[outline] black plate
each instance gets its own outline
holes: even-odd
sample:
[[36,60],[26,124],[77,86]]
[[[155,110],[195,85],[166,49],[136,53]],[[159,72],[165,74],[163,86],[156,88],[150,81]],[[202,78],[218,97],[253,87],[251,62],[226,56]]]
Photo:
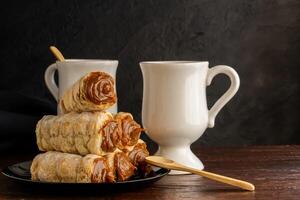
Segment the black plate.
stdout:
[[68,186],[75,187],[80,186],[89,187],[104,188],[108,186],[113,188],[120,187],[125,187],[127,188],[132,186],[136,187],[137,186],[149,185],[147,184],[152,183],[160,179],[164,176],[168,174],[170,170],[162,168],[156,168],[155,166],[154,172],[151,176],[147,177],[133,177],[132,179],[125,181],[121,182],[109,183],[56,183],[50,182],[32,181],[31,178],[30,170],[31,162],[33,161],[25,161],[27,162],[23,162],[12,165],[5,168],[2,172],[2,174],[14,180],[16,180],[20,182],[41,185],[47,185],[47,186],[51,185],[52,187],[61,186]]

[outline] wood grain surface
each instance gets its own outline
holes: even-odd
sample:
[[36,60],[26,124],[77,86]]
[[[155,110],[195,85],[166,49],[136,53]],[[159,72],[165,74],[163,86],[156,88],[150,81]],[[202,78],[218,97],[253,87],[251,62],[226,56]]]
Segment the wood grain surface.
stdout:
[[[300,146],[255,146],[251,147],[210,148],[193,148],[197,155],[203,160],[206,170],[233,177],[249,181],[255,184],[257,190],[253,192],[242,191],[236,188],[225,185],[208,180],[195,175],[167,176],[153,184],[145,187],[131,188],[126,190],[122,189],[109,188],[104,190],[90,189],[89,187],[79,188],[70,188],[57,189],[46,186],[46,187],[29,184],[21,184],[0,175],[0,199],[84,199],[177,199],[237,199],[241,200],[252,199],[274,199],[299,199],[300,195]],[[18,162],[32,159],[33,155],[23,154],[2,154],[0,161],[0,168]]]

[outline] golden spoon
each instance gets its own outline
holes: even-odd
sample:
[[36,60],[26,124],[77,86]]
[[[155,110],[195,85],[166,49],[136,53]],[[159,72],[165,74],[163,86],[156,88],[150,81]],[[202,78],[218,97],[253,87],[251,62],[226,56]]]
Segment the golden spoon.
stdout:
[[175,162],[175,161],[159,156],[150,156],[146,157],[146,162],[152,165],[158,166],[160,167],[169,169],[174,170],[184,171],[199,175],[213,180],[227,184],[241,188],[246,190],[253,191],[255,190],[255,186],[252,184],[248,182],[228,177],[197,169],[188,167],[184,165]]
[[57,60],[62,61],[66,60],[65,59],[61,52],[54,46],[50,46],[50,50],[54,55],[57,59]]

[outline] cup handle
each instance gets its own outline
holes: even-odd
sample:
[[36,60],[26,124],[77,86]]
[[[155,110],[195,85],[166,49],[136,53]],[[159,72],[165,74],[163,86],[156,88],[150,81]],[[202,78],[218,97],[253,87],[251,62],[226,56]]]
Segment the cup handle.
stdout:
[[228,66],[224,65],[219,65],[209,69],[208,72],[207,76],[206,85],[208,86],[210,85],[212,80],[216,75],[221,74],[221,73],[226,75],[230,78],[231,84],[229,88],[216,102],[211,108],[208,112],[208,126],[209,128],[213,128],[215,123],[215,118],[216,116],[219,112],[231,98],[235,95],[238,90],[240,84],[240,80],[238,75],[236,71],[232,68]]
[[57,69],[57,64],[55,63],[53,64],[51,64],[46,70],[44,76],[45,81],[46,85],[53,96],[56,100],[57,102],[58,100],[58,87],[56,83],[55,82],[54,76],[55,72]]

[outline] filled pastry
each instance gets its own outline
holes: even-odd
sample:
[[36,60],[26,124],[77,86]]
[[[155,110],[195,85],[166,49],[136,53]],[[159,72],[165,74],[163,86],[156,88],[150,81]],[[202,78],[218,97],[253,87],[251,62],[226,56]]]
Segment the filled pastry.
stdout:
[[139,139],[141,131],[145,130],[143,129],[142,129],[140,125],[134,120],[132,115],[130,113],[124,112],[120,112],[114,115],[114,119],[120,124],[123,135],[123,141],[127,140],[126,141],[125,143],[129,145],[133,145],[137,143],[135,142]]
[[107,109],[116,103],[117,99],[115,89],[115,84],[113,78],[108,74],[104,72],[91,72],[86,75],[79,80],[69,89],[65,92],[59,102],[60,109],[63,113],[67,113],[73,111],[79,112],[86,111],[99,111]]
[[81,183],[100,183],[107,182],[124,181],[128,179],[135,174],[136,168],[130,161],[128,157],[121,151],[117,150],[116,152],[109,153],[104,156],[98,156],[93,154],[89,154],[85,156],[80,156],[80,155],[51,151],[37,155],[34,159],[31,166],[31,179],[35,181],[56,182]]
[[137,124],[129,113],[121,113],[114,116],[108,112],[104,111],[99,112],[84,112],[80,113],[72,112],[62,115],[57,116],[49,115],[45,116],[37,123],[36,132],[37,145],[41,151],[58,151],[83,155],[92,154],[103,155],[107,152],[112,152],[118,149],[123,149],[136,144],[138,142],[142,129],[139,124]]
[[135,146],[129,147],[123,151],[117,149],[113,152],[101,156],[90,154],[83,156],[73,154],[51,151],[37,155],[34,159],[31,166],[31,178],[36,181],[57,182],[84,183],[95,183],[108,182],[123,181],[127,180],[134,175],[146,176],[152,172],[151,168],[145,161],[145,157],[149,155],[144,141],[140,140]]
[[147,176],[153,172],[153,171],[150,165],[147,164],[145,160],[146,157],[149,156],[149,152],[148,152],[146,143],[143,140],[139,139],[137,144],[133,146],[128,147],[128,148],[123,150],[123,151],[129,158],[131,162],[134,166],[137,166],[138,174],[141,176]]

